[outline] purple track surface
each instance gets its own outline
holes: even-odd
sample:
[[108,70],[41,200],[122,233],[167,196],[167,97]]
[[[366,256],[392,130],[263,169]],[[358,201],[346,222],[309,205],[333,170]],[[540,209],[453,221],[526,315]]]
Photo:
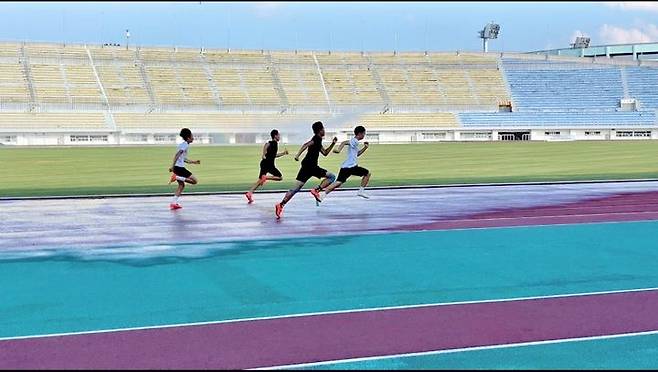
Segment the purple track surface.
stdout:
[[658,329],[658,289],[635,292],[524,300],[445,305],[280,318],[165,328],[0,341],[0,368],[74,369],[145,368],[167,369],[178,368],[232,368],[243,369],[367,357],[505,344],[640,332]]
[[466,217],[457,219],[453,218],[448,219],[437,216],[434,222],[422,224],[412,224],[401,227],[397,226],[395,230],[436,230],[466,228],[475,228],[564,224],[654,220],[658,219],[658,192],[643,192],[617,195],[551,206],[532,207],[494,211],[473,214]]
[[0,250],[4,257],[42,257],[66,250],[82,255],[100,254],[109,247],[153,247],[154,252],[165,249],[162,245],[211,242],[209,243],[309,236],[328,236],[398,231],[594,222],[658,220],[658,182],[498,186],[478,186],[454,188],[385,190],[370,190],[371,199],[364,200],[355,196],[355,191],[334,192],[318,208],[308,192],[302,192],[286,206],[283,219],[276,222],[273,206],[284,194],[256,194],[256,204],[247,205],[243,195],[183,196],[183,209],[175,212],[168,211],[169,197],[65,200],[21,200],[0,202],[4,214],[0,222]]

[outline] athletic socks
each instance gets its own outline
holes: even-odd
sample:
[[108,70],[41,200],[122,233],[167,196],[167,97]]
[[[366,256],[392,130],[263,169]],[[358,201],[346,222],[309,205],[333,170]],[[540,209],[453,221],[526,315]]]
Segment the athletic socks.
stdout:
[[172,199],[172,204],[178,204],[179,198],[179,196],[174,196],[173,201]]

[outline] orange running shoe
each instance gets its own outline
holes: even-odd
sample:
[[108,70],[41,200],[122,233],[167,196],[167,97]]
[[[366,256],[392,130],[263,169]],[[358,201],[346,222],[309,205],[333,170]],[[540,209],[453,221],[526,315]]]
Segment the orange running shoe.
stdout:
[[248,201],[248,205],[249,204],[253,203],[253,193],[251,192],[247,192],[245,195]]
[[172,174],[170,178],[169,184],[170,184],[176,181],[177,174],[176,176],[176,174],[172,172]]
[[279,203],[278,202],[275,206],[275,212],[277,219],[280,219],[283,212],[283,206]]
[[181,209],[183,207],[177,203],[173,203],[171,204],[170,205],[170,209],[173,210]]
[[319,192],[314,188],[315,189],[311,189],[310,193],[312,194],[316,201],[318,203],[322,202],[322,200]]
[[260,177],[260,185],[263,186],[267,181],[267,177],[268,176],[264,175]]

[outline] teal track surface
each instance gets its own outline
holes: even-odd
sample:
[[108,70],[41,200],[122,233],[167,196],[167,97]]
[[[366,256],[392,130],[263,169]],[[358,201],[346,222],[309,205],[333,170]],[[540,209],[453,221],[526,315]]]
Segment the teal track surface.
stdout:
[[658,362],[658,334],[597,340],[577,341],[539,345],[519,346],[491,349],[466,351],[419,356],[399,357],[368,361],[327,364],[299,369],[348,370],[390,370],[397,369],[408,370],[441,369],[449,370],[458,369],[540,369],[544,370],[615,369],[625,370],[634,369],[655,369]]
[[652,287],[658,285],[658,252],[655,248],[655,233],[658,229],[658,222],[635,222],[417,232],[319,238],[288,239],[266,243],[242,242],[203,258],[108,261],[87,261],[74,259],[2,261],[0,275],[5,300],[0,305],[0,313],[5,314],[0,320],[0,337],[5,337],[196,322],[390,306],[550,295]]

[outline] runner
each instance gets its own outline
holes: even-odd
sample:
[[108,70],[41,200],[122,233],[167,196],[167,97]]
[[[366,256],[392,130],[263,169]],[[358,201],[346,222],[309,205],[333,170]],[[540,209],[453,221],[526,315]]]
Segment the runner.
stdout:
[[189,146],[194,140],[191,130],[187,128],[183,128],[180,133],[180,135],[183,139],[182,143],[178,145],[177,151],[173,160],[173,164],[168,171],[173,173],[168,184],[170,184],[176,180],[178,183],[178,187],[176,191],[170,207],[171,210],[176,210],[182,208],[179,202],[180,197],[185,187],[185,183],[196,184],[199,182],[196,178],[190,171],[185,168],[185,164],[200,164],[200,160],[188,160],[187,158]]
[[277,129],[273,129],[270,133],[272,140],[266,143],[263,148],[262,159],[260,163],[260,169],[259,178],[250,190],[245,195],[249,204],[253,203],[253,194],[256,190],[258,188],[264,185],[268,180],[277,181],[282,181],[282,175],[275,165],[275,159],[288,154],[288,150],[286,148],[282,153],[277,153],[278,149],[278,143],[280,140],[280,135]]
[[294,159],[299,162],[299,158],[304,151],[308,151],[305,157],[302,161],[302,164],[297,176],[295,186],[290,190],[286,194],[281,202],[275,205],[275,212],[277,219],[281,218],[284,207],[292,198],[305,184],[312,176],[323,180],[314,190],[317,192],[323,189],[335,180],[335,175],[318,166],[319,154],[327,157],[337,142],[337,138],[334,137],[330,146],[325,149],[322,145],[322,139],[325,135],[325,130],[322,122],[318,121],[313,124],[312,127],[314,134],[313,138],[302,146]]

